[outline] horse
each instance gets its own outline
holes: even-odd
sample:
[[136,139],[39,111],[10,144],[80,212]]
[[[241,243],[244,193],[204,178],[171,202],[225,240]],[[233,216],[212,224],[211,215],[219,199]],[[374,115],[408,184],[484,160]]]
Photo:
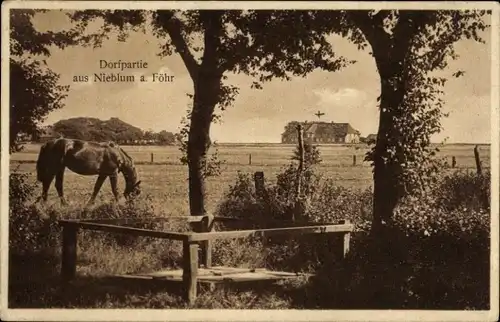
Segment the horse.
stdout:
[[140,194],[140,184],[133,160],[123,149],[113,142],[102,143],[85,141],[81,140],[64,138],[57,138],[43,144],[40,150],[36,164],[37,178],[42,184],[42,194],[37,200],[43,199],[43,203],[47,201],[48,191],[55,176],[55,186],[62,204],[67,206],[67,202],[64,197],[63,188],[63,180],[66,167],[77,174],[88,176],[98,176],[92,195],[87,205],[93,204],[98,193],[107,177],[109,177],[113,194],[117,202],[119,198],[117,187],[118,173],[122,172],[126,185],[123,195],[128,200]]

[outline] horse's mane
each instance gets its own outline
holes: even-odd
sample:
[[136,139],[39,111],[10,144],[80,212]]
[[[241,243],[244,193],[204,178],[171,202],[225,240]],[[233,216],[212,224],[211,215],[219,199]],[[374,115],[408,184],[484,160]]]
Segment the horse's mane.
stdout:
[[133,162],[133,160],[129,154],[124,150],[120,147],[119,146],[120,151],[129,159],[129,161]]

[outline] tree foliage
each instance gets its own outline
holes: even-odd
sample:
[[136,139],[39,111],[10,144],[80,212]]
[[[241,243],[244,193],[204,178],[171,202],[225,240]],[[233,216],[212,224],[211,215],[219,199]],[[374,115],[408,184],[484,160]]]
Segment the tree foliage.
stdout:
[[51,111],[62,108],[68,87],[59,85],[59,76],[48,68],[43,58],[50,55],[50,46],[54,45],[61,48],[74,43],[75,31],[54,32],[50,31],[39,32],[33,24],[33,18],[37,13],[41,13],[46,10],[10,9],[10,16],[10,88],[10,136],[9,149],[11,153],[21,149],[18,138],[20,134],[37,135],[39,131],[39,125]]
[[54,123],[52,130],[57,133],[64,137],[89,141],[103,142],[104,141],[113,141],[122,144],[136,144],[153,143],[156,145],[171,145],[175,143],[175,137],[173,133],[163,130],[159,132],[145,131],[137,127],[131,125],[117,118],[112,118],[108,120],[101,120],[96,118],[86,117],[77,117],[63,120]]
[[[380,11],[346,11],[339,14],[349,20],[370,46],[380,77],[381,84],[379,129],[376,144],[367,156],[374,166],[374,229],[391,221],[394,208],[401,198],[408,194],[425,192],[430,183],[434,181],[440,163],[434,157],[436,151],[430,147],[430,137],[441,130],[441,118],[447,115],[443,113],[443,87],[450,76],[445,73],[450,60],[458,58],[454,48],[456,42],[462,39],[470,39],[483,42],[478,34],[489,26],[484,19],[489,13],[485,11],[457,10],[418,11],[412,10],[382,10]],[[457,70],[452,76],[458,77],[464,73]],[[357,37],[357,41],[361,44],[361,38]]]
[[[478,34],[489,26],[484,22],[485,11],[439,10],[441,11],[380,11],[376,13],[367,13],[363,20],[358,16],[366,13],[356,13],[350,14],[372,46],[379,47],[381,43],[388,45],[383,52],[373,51],[382,78],[389,76],[394,77],[381,80],[387,82],[399,92],[402,98],[399,104],[392,106],[384,106],[382,113],[391,113],[393,127],[385,136],[386,147],[384,155],[386,162],[398,167],[400,189],[406,193],[423,191],[438,169],[434,158],[436,150],[431,148],[430,143],[431,136],[441,131],[441,119],[447,115],[443,111],[444,103],[442,99],[443,89],[450,75],[438,72],[446,69],[450,60],[458,58],[454,46],[460,39],[472,39],[479,42],[484,42]],[[385,75],[381,56],[400,55],[398,75]],[[367,157],[373,161],[375,157],[376,146]],[[462,71],[456,71],[453,75],[460,76]]]

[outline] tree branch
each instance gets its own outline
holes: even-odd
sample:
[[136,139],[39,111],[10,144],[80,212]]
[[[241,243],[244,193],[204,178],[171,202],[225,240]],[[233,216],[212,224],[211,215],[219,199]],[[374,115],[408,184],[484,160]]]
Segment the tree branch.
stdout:
[[219,58],[218,52],[221,42],[220,38],[222,31],[222,22],[221,20],[223,12],[219,11],[209,10],[211,11],[200,11],[200,18],[205,30],[204,33],[204,49],[202,61],[202,65],[211,67],[217,66],[218,72],[222,74],[225,70],[220,70]]
[[423,13],[418,11],[400,10],[398,21],[394,29],[393,36],[393,45],[398,47],[403,48],[404,51],[408,51],[408,47],[418,31],[422,27],[424,27],[428,19],[427,15],[430,13]]
[[193,81],[196,81],[198,77],[199,64],[195,60],[194,56],[190,50],[187,43],[182,34],[182,25],[180,21],[175,17],[173,11],[164,11],[160,12],[157,12],[157,18],[161,20],[164,27],[169,34],[173,44],[183,60],[188,71]]
[[388,44],[389,38],[388,34],[384,31],[383,26],[383,19],[388,15],[388,11],[381,10],[376,14],[374,16],[370,16],[370,11],[364,10],[353,10],[351,11],[347,11],[348,16],[353,22],[356,27],[359,28],[364,35],[366,39],[372,46],[372,48],[383,43]]

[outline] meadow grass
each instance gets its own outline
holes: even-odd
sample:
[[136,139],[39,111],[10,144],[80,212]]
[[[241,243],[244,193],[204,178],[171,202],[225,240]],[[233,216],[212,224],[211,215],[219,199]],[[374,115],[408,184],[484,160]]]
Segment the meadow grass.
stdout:
[[[130,146],[124,148],[135,160],[144,192],[168,206],[168,211],[180,215],[186,215],[188,211],[188,205],[187,166],[180,164],[179,158],[181,154],[177,147],[173,146],[158,147],[154,146]],[[221,175],[207,179],[207,210],[211,213],[227,191],[229,185],[235,182],[238,172],[253,174],[257,171],[264,171],[267,182],[272,183],[276,181],[276,176],[290,160],[294,147],[293,145],[270,144],[248,145],[239,144],[235,145],[228,144],[218,146],[220,159],[225,162],[221,167]],[[323,177],[334,180],[335,184],[348,188],[364,189],[372,187],[372,169],[368,162],[363,161],[367,148],[362,146],[320,145],[322,163],[318,166]],[[66,169],[65,178],[65,194],[70,202],[76,205],[82,205],[90,197],[96,178],[81,176]],[[457,162],[457,168],[466,171],[474,171],[475,163],[473,149],[473,145],[445,145],[438,154],[438,157],[445,157],[451,164],[451,157],[455,155]],[[27,145],[23,151],[11,155],[11,170],[16,169],[21,172],[27,173],[36,181],[34,160],[36,160],[40,145]],[[490,157],[489,146],[485,145],[480,147],[482,167],[489,168]],[[109,184],[105,183],[98,198],[103,202],[111,200],[112,196]],[[58,202],[55,190],[52,186],[49,197],[52,202]],[[155,154],[154,160],[156,164],[147,164],[150,160],[150,152]],[[357,155],[357,166],[352,167],[352,155]],[[124,181],[119,179],[119,189],[123,191],[124,187]],[[252,165],[248,165],[248,154],[252,154]]]
[[[67,208],[61,206],[53,186],[50,191],[49,204],[43,207],[30,204],[40,192],[40,184],[36,184],[28,199],[29,206],[14,215],[23,216],[24,234],[19,234],[19,241],[23,246],[36,245],[40,241],[27,238],[34,229],[40,229],[41,240],[49,239],[41,251],[24,254],[10,252],[9,279],[9,306],[19,308],[44,308],[51,307],[74,308],[189,308],[176,291],[165,290],[159,285],[119,285],[102,280],[103,275],[143,272],[169,268],[180,268],[181,246],[178,242],[136,237],[131,238],[98,232],[82,232],[78,241],[78,280],[68,289],[61,289],[59,281],[60,259],[60,229],[39,224],[30,227],[30,222],[68,218],[162,217],[188,215],[187,167],[178,162],[179,153],[176,147],[125,147],[135,159],[139,160],[137,168],[143,184],[143,195],[136,205],[113,204],[109,184],[104,185],[95,207],[86,213],[82,207],[89,198],[96,178],[77,175],[67,170],[65,176],[65,193],[70,204]],[[447,250],[435,259],[428,259],[429,251],[449,244],[450,237],[444,228],[444,237],[438,235],[429,239],[422,234],[429,224],[427,215],[432,214],[436,207],[415,202],[403,207],[401,218],[403,225],[419,222],[418,228],[412,228],[417,236],[410,248],[416,249],[412,259],[415,264],[403,266],[397,258],[390,262],[378,263],[382,257],[365,251],[363,233],[354,233],[352,240],[352,257],[345,263],[328,263],[319,267],[317,276],[312,282],[302,281],[285,283],[278,288],[254,285],[250,290],[220,289],[213,292],[201,292],[193,308],[253,308],[257,309],[300,308],[364,308],[356,305],[390,305],[394,308],[464,308],[486,308],[488,301],[483,288],[488,281],[487,249],[482,241],[471,245],[469,236],[486,234],[487,213],[470,210],[469,203],[459,210],[454,208],[445,213],[437,211],[435,216],[445,218],[454,228],[452,238],[459,249],[465,249],[466,258],[445,259],[456,252]],[[358,203],[368,203],[366,189],[372,187],[372,168],[365,163],[361,164],[363,150],[342,146],[320,147],[323,163],[318,166],[318,172],[333,185],[314,205],[316,212],[358,219]],[[293,146],[264,145],[260,146],[219,146],[221,159],[229,161],[222,166],[222,175],[207,179],[207,210],[215,214],[243,172],[251,175],[256,171],[263,171],[270,186],[276,183],[276,176],[289,161]],[[247,267],[274,265],[281,268],[308,269],[303,256],[312,254],[313,249],[303,243],[284,243],[275,248],[266,248],[252,239],[217,242],[214,248],[214,264]],[[26,174],[28,183],[34,184],[36,179],[34,163],[38,146],[28,146],[26,151],[12,155],[11,169]],[[441,151],[444,156],[456,156],[458,165],[474,167],[473,146],[457,145]],[[181,231],[188,228],[183,225],[171,222],[164,226],[155,226],[154,229]],[[456,223],[458,218],[475,218],[466,230]],[[489,149],[482,147],[481,158],[486,168],[489,161]],[[147,164],[152,150],[156,160],[165,164]],[[359,153],[358,166],[351,166],[353,152]],[[233,205],[245,207],[255,202],[251,199]],[[469,196],[474,194],[476,185],[470,185]],[[248,165],[248,153],[252,153],[252,165]],[[123,191],[123,180],[119,180],[119,189]],[[27,160],[31,162],[19,164],[16,160]],[[465,183],[475,181],[465,176]],[[469,294],[469,298],[461,299],[462,294]],[[380,299],[387,299],[386,303],[379,304]],[[371,208],[362,213],[370,214]],[[469,187],[462,184],[456,187]]]
[[[142,191],[164,205],[166,211],[173,214],[182,215],[188,215],[188,208],[187,166],[179,165],[145,165],[137,165],[137,170],[140,178]],[[217,204],[222,198],[231,184],[235,182],[238,172],[248,173],[252,174],[256,171],[264,171],[267,180],[270,184],[276,180],[276,175],[283,167],[279,165],[262,167],[257,165],[250,166],[223,165],[222,174],[217,177],[209,177],[206,182],[207,192],[207,211],[213,212]],[[338,185],[363,189],[371,186],[372,171],[370,167],[333,167],[321,166],[324,177],[333,179]],[[82,176],[66,170],[64,180],[64,191],[69,203],[81,207],[90,197],[96,180],[95,176]],[[34,183],[36,181],[35,164],[11,164],[11,170],[16,169],[21,172],[29,174]],[[97,200],[101,202],[113,200],[110,185],[107,181],[103,186]],[[49,191],[49,204],[59,202],[55,189],[53,185]],[[121,177],[118,182],[119,191],[124,191],[124,182]],[[38,183],[39,190],[35,192],[41,195],[41,183]]]
[[[252,165],[259,166],[278,166],[287,164],[296,146],[285,144],[221,144],[211,147],[209,154],[217,149],[221,160],[225,161],[227,165],[242,166],[249,165],[249,155],[252,155]],[[368,162],[363,162],[364,156],[369,149],[366,145],[318,145],[324,166],[351,166],[355,154],[357,164],[361,166],[369,166]],[[181,152],[177,146],[122,146],[131,155],[138,164],[151,162],[151,152],[155,163],[174,165],[180,165]],[[440,151],[437,153],[437,157],[445,157],[450,165],[452,156],[456,156],[457,166],[462,168],[475,167],[475,163],[473,150],[474,144],[448,144],[439,147]],[[37,157],[41,144],[26,144],[23,151],[11,155],[11,161],[18,161],[33,162]],[[481,160],[486,167],[490,162],[489,145],[480,145]]]

